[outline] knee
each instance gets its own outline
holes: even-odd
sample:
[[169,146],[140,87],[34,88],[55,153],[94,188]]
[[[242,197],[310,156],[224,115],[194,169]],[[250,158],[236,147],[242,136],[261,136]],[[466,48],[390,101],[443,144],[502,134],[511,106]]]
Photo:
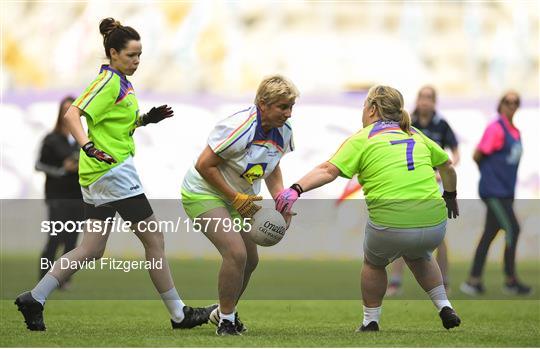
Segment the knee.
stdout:
[[96,241],[92,241],[85,239],[83,239],[80,245],[76,247],[73,251],[76,251],[78,256],[82,256],[84,258],[92,260],[97,260],[103,257],[105,251],[106,245],[103,241],[98,242]]
[[385,270],[386,266],[387,265],[377,265],[373,263],[371,263],[368,259],[364,257],[364,268],[373,269],[381,270]]
[[144,236],[141,240],[146,251],[151,250],[159,252],[164,252],[165,246],[164,237],[162,233],[154,232],[146,232]]
[[223,254],[223,259],[234,264],[236,266],[243,269],[246,267],[247,255],[245,249],[239,248],[232,248],[227,251],[227,253]]

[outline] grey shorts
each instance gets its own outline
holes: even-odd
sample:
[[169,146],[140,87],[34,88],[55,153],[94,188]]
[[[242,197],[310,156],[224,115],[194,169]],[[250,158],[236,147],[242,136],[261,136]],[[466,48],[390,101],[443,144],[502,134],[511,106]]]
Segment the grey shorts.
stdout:
[[84,202],[97,207],[107,203],[113,202],[139,195],[145,193],[133,162],[133,158],[130,156],[120,164],[110,170],[102,176],[95,182],[91,184],[87,187],[81,186],[82,193]]
[[377,266],[385,266],[398,258],[403,256],[409,259],[422,259],[430,260],[432,252],[440,245],[444,238],[446,231],[446,220],[437,226],[418,228],[409,228],[405,229],[384,227],[376,225],[369,221],[366,225],[364,243],[363,245],[364,255],[368,262]]

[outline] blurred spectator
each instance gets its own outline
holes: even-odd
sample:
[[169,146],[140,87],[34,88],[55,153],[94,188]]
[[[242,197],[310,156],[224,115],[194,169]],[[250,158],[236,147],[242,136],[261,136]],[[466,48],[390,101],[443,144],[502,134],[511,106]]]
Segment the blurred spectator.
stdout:
[[[36,170],[46,173],[45,194],[49,220],[65,222],[70,221],[78,222],[83,220],[82,196],[78,179],[78,165],[79,147],[69,132],[63,116],[74,100],[70,95],[61,101],[58,115],[55,127],[42,141],[39,158],[36,164]],[[56,253],[59,247],[63,245],[64,249],[64,254],[72,250],[76,246],[78,231],[69,232],[63,231],[53,235],[52,233],[48,235],[46,244],[43,250],[40,261],[48,260],[47,267],[40,263],[39,279],[41,279],[47,272],[56,259]],[[68,281],[62,285],[63,289],[68,286]]]

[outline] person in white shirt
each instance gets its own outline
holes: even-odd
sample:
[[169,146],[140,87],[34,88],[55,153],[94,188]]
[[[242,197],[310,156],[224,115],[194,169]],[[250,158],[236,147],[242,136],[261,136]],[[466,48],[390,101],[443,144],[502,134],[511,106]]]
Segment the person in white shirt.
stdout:
[[[291,127],[288,121],[299,92],[292,82],[279,74],[265,78],[260,84],[253,105],[218,122],[208,137],[207,145],[193,166],[187,172],[182,187],[182,203],[187,214],[195,223],[199,222],[203,233],[214,245],[222,256],[222,263],[218,278],[219,307],[217,335],[239,335],[247,329],[239,319],[236,306],[258,262],[257,245],[249,239],[246,231],[242,228],[261,207],[253,202],[262,200],[262,196],[258,196],[263,178],[272,197],[276,196],[283,188],[282,174],[279,164],[283,155],[294,150]],[[285,219],[290,223],[290,214]]]

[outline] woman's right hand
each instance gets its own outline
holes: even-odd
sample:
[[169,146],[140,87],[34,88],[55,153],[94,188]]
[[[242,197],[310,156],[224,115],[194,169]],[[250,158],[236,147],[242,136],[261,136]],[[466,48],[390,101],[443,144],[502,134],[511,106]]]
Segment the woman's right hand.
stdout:
[[250,195],[237,192],[232,202],[232,205],[238,212],[243,218],[252,218],[257,211],[262,207],[254,203],[254,201],[262,201],[262,196],[254,195]]
[[299,197],[299,193],[295,190],[291,188],[287,188],[278,193],[275,198],[276,210],[283,214],[291,214],[291,210],[293,205]]
[[105,152],[99,149],[95,148],[94,143],[90,141],[90,142],[86,143],[82,148],[88,157],[94,158],[98,160],[99,161],[104,162],[108,164],[116,163],[117,161],[111,156]]

